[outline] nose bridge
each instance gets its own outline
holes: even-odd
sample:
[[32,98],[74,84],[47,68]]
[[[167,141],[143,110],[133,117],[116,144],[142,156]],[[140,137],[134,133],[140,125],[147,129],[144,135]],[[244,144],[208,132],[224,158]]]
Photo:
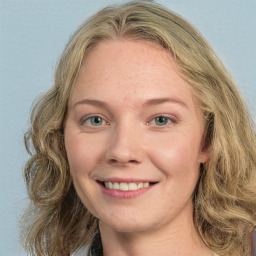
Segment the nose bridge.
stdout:
[[141,162],[143,157],[143,148],[141,143],[141,139],[142,133],[140,128],[141,128],[138,121],[136,122],[128,118],[118,123],[113,129],[111,136],[110,141],[107,152],[107,159],[111,161],[123,163],[130,162]]

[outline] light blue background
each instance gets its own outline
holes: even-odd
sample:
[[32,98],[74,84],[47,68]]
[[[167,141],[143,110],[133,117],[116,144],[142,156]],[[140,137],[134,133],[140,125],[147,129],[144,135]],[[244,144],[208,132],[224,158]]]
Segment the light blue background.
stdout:
[[[25,187],[22,175],[22,170],[28,157],[23,146],[23,135],[27,128],[32,103],[37,96],[48,89],[52,84],[55,65],[71,33],[90,15],[105,5],[126,1],[106,0],[27,0],[0,0],[0,101],[0,118],[1,122],[0,131],[0,169],[1,173],[0,192],[0,256],[9,256],[24,255],[19,248],[17,222],[26,204],[26,196]],[[179,13],[197,27],[210,43],[222,60],[237,82],[254,116],[256,112],[256,72],[255,68],[256,54],[256,0],[162,0],[157,2],[164,4],[172,10]]]

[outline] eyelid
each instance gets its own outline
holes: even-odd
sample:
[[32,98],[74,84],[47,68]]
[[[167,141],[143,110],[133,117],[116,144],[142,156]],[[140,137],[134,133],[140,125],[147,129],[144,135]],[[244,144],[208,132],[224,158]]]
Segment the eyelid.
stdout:
[[[83,116],[80,120],[79,118],[79,124],[81,125],[85,124],[86,121],[92,117],[100,117],[105,123],[105,125],[109,125],[111,123],[103,116],[101,115],[103,114],[99,114],[95,113],[97,114],[91,114]],[[97,126],[86,125],[89,127],[97,127]],[[104,126],[102,125],[100,126],[99,127],[100,127]]]
[[[168,118],[171,122],[171,124],[173,124],[177,123],[178,119],[177,121],[177,118],[172,115],[168,114],[158,114],[153,116],[152,116],[148,122],[145,123],[148,125],[149,125],[151,121],[152,122],[155,118],[160,117],[164,117]],[[163,125],[162,128],[166,127],[167,126],[169,125],[167,124],[165,125]],[[157,127],[161,128],[161,126],[154,125]]]
[[[103,114],[94,113],[92,114],[86,115],[79,119],[79,125],[84,125],[84,124],[89,118],[94,117],[98,117],[102,118],[102,120],[106,123],[103,125],[98,126],[98,128],[99,128],[105,125],[110,125],[110,123],[107,118],[102,115]],[[160,117],[164,117],[168,118],[171,122],[171,124],[174,124],[178,122],[177,118],[175,116],[168,114],[157,114],[151,117],[150,117],[149,121],[146,122],[147,125],[151,125],[150,124],[155,118]],[[92,127],[97,128],[97,126],[87,125],[87,127]],[[169,125],[167,124],[165,125],[163,125],[162,128],[163,128]],[[155,125],[153,125],[159,128],[161,128],[161,126]]]

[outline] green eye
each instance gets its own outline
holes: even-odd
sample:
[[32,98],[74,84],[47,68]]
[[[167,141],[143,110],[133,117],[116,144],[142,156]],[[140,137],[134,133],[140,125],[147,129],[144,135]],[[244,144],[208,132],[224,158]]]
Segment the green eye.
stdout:
[[85,122],[87,125],[94,126],[101,126],[103,123],[104,122],[102,118],[98,116],[92,116],[88,118],[87,118]]
[[163,116],[157,116],[159,117],[155,117],[154,120],[153,118],[155,125],[159,126],[163,126],[168,124],[171,120],[169,117]]

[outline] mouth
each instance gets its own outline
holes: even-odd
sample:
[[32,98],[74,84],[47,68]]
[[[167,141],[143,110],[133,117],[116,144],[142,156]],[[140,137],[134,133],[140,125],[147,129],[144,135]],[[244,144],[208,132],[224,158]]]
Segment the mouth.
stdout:
[[106,189],[111,190],[129,191],[133,191],[138,190],[145,188],[147,188],[154,185],[158,183],[159,182],[141,182],[143,181],[135,182],[126,182],[108,181],[101,181],[97,180],[97,181],[100,185],[105,187]]

